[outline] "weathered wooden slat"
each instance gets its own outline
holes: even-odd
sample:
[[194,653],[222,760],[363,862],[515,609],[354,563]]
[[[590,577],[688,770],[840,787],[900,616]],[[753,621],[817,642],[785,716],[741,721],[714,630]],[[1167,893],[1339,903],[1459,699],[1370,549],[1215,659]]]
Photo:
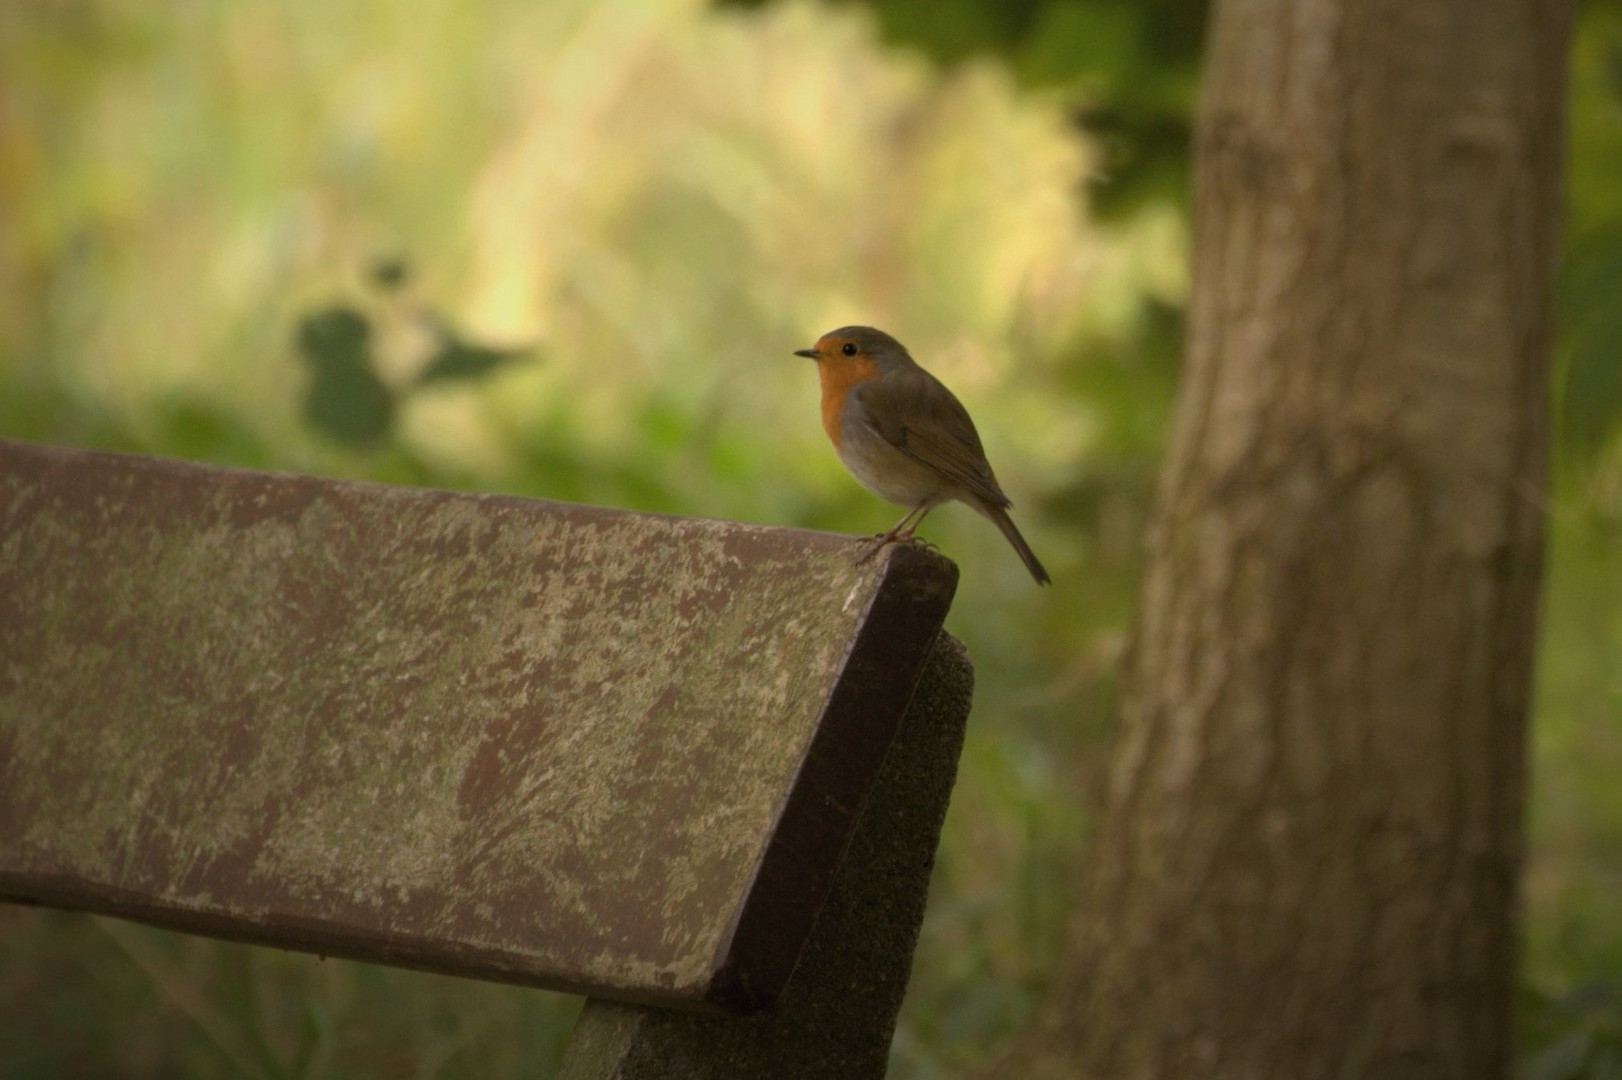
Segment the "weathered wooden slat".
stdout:
[[0,442],[0,897],[111,913],[199,933],[663,1005],[742,1012],[773,999],[788,977],[950,601],[956,570],[936,555],[904,547],[857,566],[848,537],[524,500],[314,479]]
[[973,670],[963,646],[945,632],[938,637],[918,687],[863,810],[829,896],[789,982],[774,1007],[747,1018],[703,1016],[589,1000],[579,1018],[555,1080],[736,1080],[740,1078],[791,1078],[795,1080],[883,1080],[891,1042],[909,978],[940,834],[954,780],[972,697]]

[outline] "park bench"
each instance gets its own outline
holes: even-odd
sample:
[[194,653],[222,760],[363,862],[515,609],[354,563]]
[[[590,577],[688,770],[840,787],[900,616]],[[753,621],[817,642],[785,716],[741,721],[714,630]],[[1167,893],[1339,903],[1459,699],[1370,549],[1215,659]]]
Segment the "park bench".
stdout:
[[938,554],[904,545],[858,565],[850,539],[821,533],[194,465],[159,459],[0,442],[0,899],[110,914],[184,932],[579,993],[588,997],[559,1073],[570,1080],[658,1077],[881,1077],[921,921],[930,868],[961,745],[973,679],[963,648],[941,631],[957,574]]

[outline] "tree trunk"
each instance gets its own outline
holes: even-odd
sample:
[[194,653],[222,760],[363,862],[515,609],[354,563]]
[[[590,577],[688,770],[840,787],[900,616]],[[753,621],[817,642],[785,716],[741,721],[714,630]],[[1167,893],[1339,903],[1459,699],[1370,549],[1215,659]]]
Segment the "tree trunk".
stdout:
[[1507,1077],[1511,1069],[1525,734],[1541,554],[1550,286],[1556,246],[1568,9],[1556,0],[1219,0],[1214,11],[1196,145],[1195,281],[1184,383],[1154,524],[1108,800],[1065,971],[1012,1076],[1119,1078]]

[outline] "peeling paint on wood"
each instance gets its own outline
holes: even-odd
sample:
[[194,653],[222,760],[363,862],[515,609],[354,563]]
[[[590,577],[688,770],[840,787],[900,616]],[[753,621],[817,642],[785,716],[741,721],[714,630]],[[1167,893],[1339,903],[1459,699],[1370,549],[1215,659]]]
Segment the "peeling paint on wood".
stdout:
[[251,472],[0,442],[0,897],[109,912],[203,933],[647,1002],[744,1010],[772,999],[787,978],[950,601],[956,570],[939,556],[905,547],[858,566],[849,537],[557,504]]

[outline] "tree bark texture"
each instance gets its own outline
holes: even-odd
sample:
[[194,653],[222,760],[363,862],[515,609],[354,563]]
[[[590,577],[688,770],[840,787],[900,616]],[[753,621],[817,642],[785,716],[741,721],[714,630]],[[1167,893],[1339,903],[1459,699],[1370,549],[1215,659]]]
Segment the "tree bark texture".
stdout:
[[1108,1078],[1507,1077],[1511,1069],[1525,731],[1541,560],[1551,277],[1556,253],[1568,8],[1553,0],[1217,0],[1197,124],[1194,288],[1183,390],[1154,523],[1107,804],[1064,975],[1019,1075]]

